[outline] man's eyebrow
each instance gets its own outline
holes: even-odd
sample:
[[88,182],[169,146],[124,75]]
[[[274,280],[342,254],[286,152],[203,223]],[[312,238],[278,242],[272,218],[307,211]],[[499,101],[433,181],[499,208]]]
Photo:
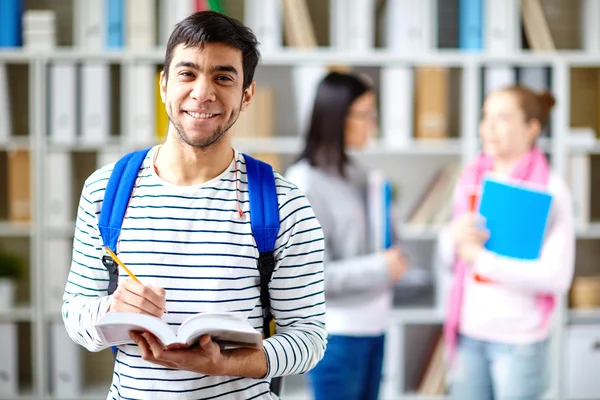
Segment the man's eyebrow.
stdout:
[[215,72],[230,72],[237,76],[238,75],[238,71],[234,66],[230,65],[218,65],[213,68],[214,73]]
[[193,62],[189,61],[179,61],[175,66],[176,70],[178,68],[189,68],[193,69],[198,70],[200,69],[199,65]]

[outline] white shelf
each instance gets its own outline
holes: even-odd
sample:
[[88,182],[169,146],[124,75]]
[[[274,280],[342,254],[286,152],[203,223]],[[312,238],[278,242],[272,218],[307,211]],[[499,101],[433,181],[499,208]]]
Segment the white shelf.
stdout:
[[[560,61],[574,67],[587,67],[600,66],[600,55],[587,53],[583,50],[575,51],[535,52],[524,50],[505,55],[489,54],[482,52],[471,52],[452,49],[437,49],[419,54],[415,53],[393,53],[384,48],[361,52],[341,52],[325,47],[317,48],[287,48],[274,52],[263,52],[261,56],[261,64],[275,66],[291,66],[301,64],[336,64],[381,66],[399,64],[423,65],[432,64],[450,67],[461,67],[467,64],[490,64],[537,65],[547,65]],[[159,64],[164,63],[164,49],[160,48],[153,50],[141,52],[128,50],[124,51],[113,50],[97,51],[90,51],[67,47],[61,47],[46,53],[33,53],[26,50],[0,51],[0,59],[20,61],[26,61],[42,55],[50,61],[57,60],[102,60],[116,63],[125,62],[147,62]]]
[[420,395],[416,393],[408,393],[401,396],[400,396],[399,400],[444,400],[449,399],[449,397],[444,395],[436,396],[424,395]]
[[11,309],[5,310],[0,310],[0,322],[29,322],[33,321],[33,311],[31,307],[25,306],[17,306]]
[[594,223],[590,223],[588,229],[583,231],[577,231],[576,234],[578,239],[600,239],[600,223],[596,222]]
[[31,234],[31,225],[28,223],[1,222],[0,222],[0,237],[29,237]]
[[461,153],[461,148],[462,142],[460,138],[450,138],[446,139],[415,139],[411,140],[405,145],[401,146],[388,144],[384,139],[374,141],[364,152],[378,154],[394,154],[429,155],[454,155],[459,156]]
[[30,147],[30,140],[29,136],[25,135],[14,135],[10,137],[10,138],[8,143],[4,142],[0,142],[0,150],[5,151],[24,150],[28,150]]
[[600,308],[595,309],[568,309],[567,319],[569,324],[593,324],[600,323]]
[[36,400],[37,398],[33,393],[33,389],[30,387],[26,387],[19,391],[16,398],[14,395],[4,395],[0,394],[0,400]]

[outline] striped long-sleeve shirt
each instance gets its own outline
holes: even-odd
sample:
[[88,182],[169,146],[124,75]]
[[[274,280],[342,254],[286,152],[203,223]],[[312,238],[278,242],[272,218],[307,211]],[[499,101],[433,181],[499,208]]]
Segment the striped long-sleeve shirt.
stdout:
[[[237,153],[230,166],[221,175],[202,185],[183,187],[169,184],[156,175],[151,167],[154,148],[149,153],[140,170],[123,224],[118,251],[121,259],[143,283],[165,288],[168,313],[163,318],[175,329],[190,315],[201,312],[237,312],[243,314],[257,330],[262,331],[262,317],[257,263],[258,253],[251,231],[246,170],[243,156]],[[321,227],[304,195],[295,186],[276,174],[276,181],[281,225],[275,248],[276,265],[269,288],[272,309],[277,325],[277,334],[263,341],[269,371],[264,379],[204,375],[166,368],[143,360],[136,344],[119,346],[108,399],[146,399],[150,398],[211,399],[223,398],[266,399],[276,398],[269,391],[269,382],[273,377],[307,372],[322,358],[326,342],[323,267],[324,242]],[[107,312],[111,299],[108,293],[108,272],[102,264],[102,243],[98,228],[98,221],[106,186],[113,166],[109,165],[94,172],[85,182],[78,210],[71,268],[65,290],[62,312],[67,331],[73,340],[91,351],[100,351],[106,347],[93,325]],[[236,218],[236,190],[244,213],[244,218]]]

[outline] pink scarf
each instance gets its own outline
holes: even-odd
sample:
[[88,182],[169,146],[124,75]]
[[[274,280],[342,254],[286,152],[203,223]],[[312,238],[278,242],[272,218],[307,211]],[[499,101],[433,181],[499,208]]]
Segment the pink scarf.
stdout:
[[[454,274],[448,302],[448,310],[444,326],[445,343],[449,362],[453,361],[456,350],[459,324],[461,314],[463,293],[465,277],[469,266],[457,258],[454,265]],[[453,212],[453,218],[469,211],[469,193],[475,189],[479,190],[483,176],[487,172],[492,170],[493,160],[481,152],[474,162],[465,168],[458,182],[458,196]],[[511,177],[517,180],[526,181],[547,187],[550,171],[548,162],[544,154],[539,148],[535,147],[520,159],[512,172]],[[538,300],[543,315],[546,324],[554,307],[555,299],[552,295],[541,295]]]

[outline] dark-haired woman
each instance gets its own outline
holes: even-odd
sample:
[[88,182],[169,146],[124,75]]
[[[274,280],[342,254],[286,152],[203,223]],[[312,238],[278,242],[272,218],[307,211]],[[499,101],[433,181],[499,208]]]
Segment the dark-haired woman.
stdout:
[[406,260],[401,250],[396,247],[386,250],[376,250],[370,237],[367,205],[369,172],[352,160],[347,151],[351,149],[358,150],[365,147],[377,124],[376,95],[367,82],[355,75],[331,72],[320,82],[317,92],[304,148],[298,161],[287,170],[287,178],[305,192],[323,228],[325,239],[325,283],[327,303],[326,319],[328,334],[328,345],[323,359],[310,373],[310,380],[316,400],[324,399],[365,400],[377,399],[380,385],[385,331],[391,307],[392,285],[405,274]]

